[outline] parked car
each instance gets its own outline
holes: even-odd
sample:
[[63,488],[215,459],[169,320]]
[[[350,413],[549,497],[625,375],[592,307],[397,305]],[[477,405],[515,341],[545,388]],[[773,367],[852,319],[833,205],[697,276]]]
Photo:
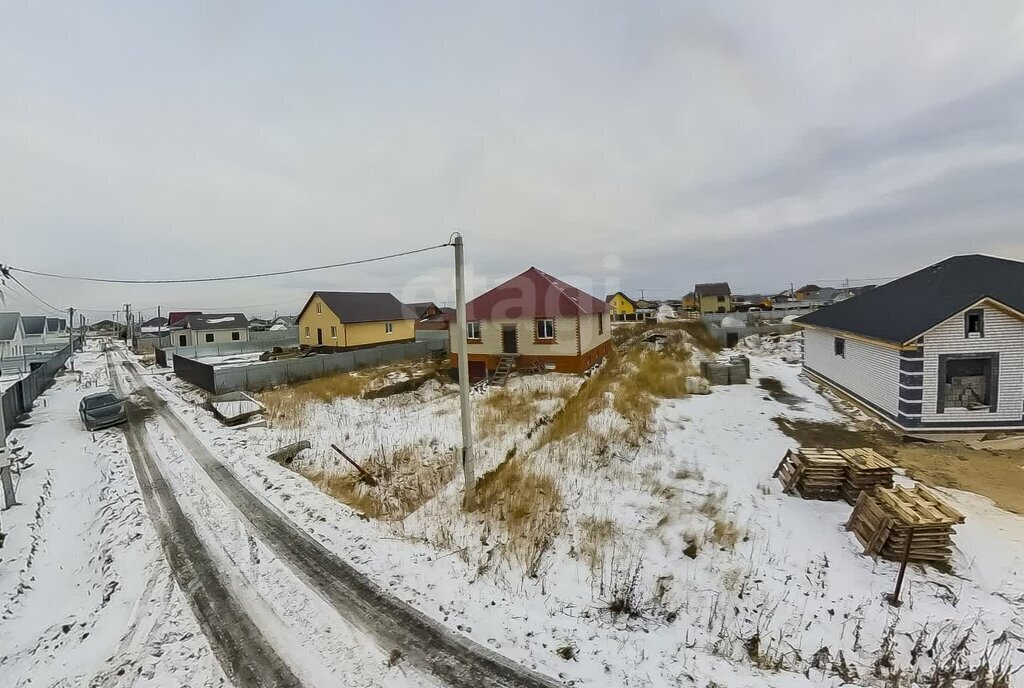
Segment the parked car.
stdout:
[[110,391],[91,394],[82,398],[79,407],[80,417],[87,430],[95,430],[127,422],[127,415],[123,401]]

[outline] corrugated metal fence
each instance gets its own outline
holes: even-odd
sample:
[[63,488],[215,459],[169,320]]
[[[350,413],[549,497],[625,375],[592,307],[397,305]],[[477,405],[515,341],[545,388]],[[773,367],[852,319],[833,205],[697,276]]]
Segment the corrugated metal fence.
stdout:
[[[5,431],[9,434],[20,417],[32,410],[34,402],[53,381],[57,373],[64,365],[71,354],[70,346],[66,346],[44,362],[25,377],[4,391],[2,398],[2,409]],[[75,343],[76,348],[81,346],[81,338],[76,338]]]
[[408,359],[425,358],[433,354],[440,355],[447,351],[447,343],[442,341],[430,342],[422,341],[410,343],[386,345],[377,347],[333,354],[320,354],[307,357],[240,365],[217,367],[178,355],[173,356],[175,374],[206,391],[218,394],[233,391],[257,391],[278,385],[323,377],[332,373],[341,372]]

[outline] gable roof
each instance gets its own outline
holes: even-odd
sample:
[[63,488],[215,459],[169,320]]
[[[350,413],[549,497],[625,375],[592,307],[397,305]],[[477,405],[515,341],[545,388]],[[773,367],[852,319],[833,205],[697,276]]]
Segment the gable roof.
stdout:
[[183,329],[198,330],[235,329],[243,329],[248,327],[248,320],[242,313],[228,313],[224,314],[195,314],[186,316],[183,320],[178,323]]
[[637,308],[637,302],[632,299],[620,291],[616,292],[605,297],[605,302],[610,303],[613,298],[618,295],[622,297],[626,301],[634,308]]
[[423,318],[427,311],[431,308],[435,309],[437,312],[441,310],[432,302],[415,302],[411,303],[405,304],[406,308],[412,311],[416,318]]
[[893,281],[798,318],[795,323],[844,331],[880,340],[902,344],[910,341],[964,309],[984,298],[989,298],[1024,313],[1024,262],[974,254],[954,256]]
[[299,315],[305,312],[314,297],[318,296],[342,323],[353,323],[415,319],[415,314],[408,309],[392,293],[314,291]]
[[47,333],[47,318],[44,316],[22,316],[21,321],[22,319],[23,328],[26,335],[39,335]]
[[5,312],[0,314],[0,341],[10,341],[14,339],[22,319],[20,313],[14,312]]
[[700,283],[695,285],[694,293],[703,296],[720,296],[731,295],[731,290],[727,282],[717,282],[715,283]]
[[807,284],[802,287],[795,290],[796,293],[808,293],[815,292],[821,290],[820,286],[813,284]]
[[66,318],[47,317],[47,327],[49,332],[54,333],[66,330]]
[[142,323],[140,327],[165,327],[168,323],[168,319],[163,317],[154,317]]
[[531,268],[467,302],[467,320],[485,320],[490,319],[568,316],[608,312],[608,304],[534,267]]

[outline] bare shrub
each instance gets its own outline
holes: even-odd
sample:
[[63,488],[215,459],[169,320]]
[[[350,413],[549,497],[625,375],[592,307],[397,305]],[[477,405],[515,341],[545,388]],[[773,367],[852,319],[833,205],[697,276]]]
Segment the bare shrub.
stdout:
[[612,519],[589,516],[582,519],[579,524],[580,532],[579,551],[584,560],[592,570],[597,570],[603,563],[607,549],[616,541],[618,531]]
[[506,461],[479,479],[476,486],[474,510],[503,524],[508,536],[505,548],[506,554],[523,565],[531,576],[537,575],[541,560],[563,528],[562,510],[563,498],[557,484],[551,477],[529,465],[526,457],[517,456]]
[[450,453],[435,453],[429,446],[420,444],[400,447],[390,452],[383,450],[362,462],[362,467],[376,479],[377,485],[368,485],[358,472],[344,464],[328,469],[316,468],[293,463],[291,468],[315,484],[325,493],[370,517],[387,520],[403,518],[417,509],[432,498],[453,479],[456,471],[456,457]]
[[708,540],[722,547],[733,548],[742,537],[742,532],[733,522],[719,518],[714,520],[710,532],[708,536]]

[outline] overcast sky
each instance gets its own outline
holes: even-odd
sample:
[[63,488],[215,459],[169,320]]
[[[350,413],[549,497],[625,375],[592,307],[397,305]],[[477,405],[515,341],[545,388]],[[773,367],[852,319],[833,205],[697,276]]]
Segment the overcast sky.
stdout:
[[[0,0],[0,263],[46,271],[124,278],[175,278],[256,272],[356,259],[445,242],[453,229],[463,232],[471,274],[470,295],[533,265],[600,294],[617,289],[675,299],[698,281],[729,280],[735,291],[776,291],[794,282],[891,278],[956,253],[986,252],[1024,260],[1024,16],[1020,2],[646,2],[507,2],[262,3],[253,1],[80,3]],[[54,306],[93,309],[92,320],[127,300],[155,315],[155,306],[293,313],[311,289],[390,291],[407,300],[452,298],[452,251],[445,249],[365,267],[254,281],[189,286],[117,287],[23,276],[25,283]],[[39,311],[6,288],[7,310]]]

